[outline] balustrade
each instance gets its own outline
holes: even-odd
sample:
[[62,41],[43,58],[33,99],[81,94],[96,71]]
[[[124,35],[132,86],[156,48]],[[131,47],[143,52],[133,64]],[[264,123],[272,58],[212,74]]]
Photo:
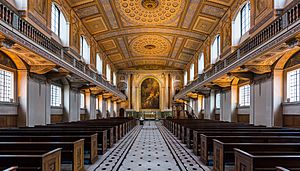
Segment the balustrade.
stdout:
[[42,33],[37,29],[17,14],[17,13],[10,9],[2,3],[0,3],[0,20],[12,27],[19,32],[37,44],[54,54],[62,60],[71,65],[95,80],[101,84],[105,86],[115,93],[121,95],[123,99],[125,96],[113,86],[107,82],[100,76],[96,73],[87,67],[86,67],[84,63],[78,60],[72,56],[68,54],[68,53],[61,45]]

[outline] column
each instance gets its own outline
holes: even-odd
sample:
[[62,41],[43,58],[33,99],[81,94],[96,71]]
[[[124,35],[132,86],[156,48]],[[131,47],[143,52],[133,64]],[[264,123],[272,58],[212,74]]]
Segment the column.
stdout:
[[86,104],[87,114],[89,115],[89,119],[96,119],[96,97],[89,92],[86,92],[85,95],[86,100]]
[[17,71],[18,75],[18,80],[17,78],[18,84],[18,92],[17,90],[20,105],[19,106],[18,122],[18,126],[28,126],[28,98],[27,100],[28,94],[28,75],[27,70],[19,70]]

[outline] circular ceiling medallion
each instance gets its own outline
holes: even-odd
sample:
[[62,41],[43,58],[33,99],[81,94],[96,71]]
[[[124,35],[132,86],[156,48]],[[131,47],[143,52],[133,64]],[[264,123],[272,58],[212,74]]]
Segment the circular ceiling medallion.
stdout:
[[159,56],[163,55],[168,54],[169,51],[171,46],[170,42],[165,38],[161,36],[155,35],[142,35],[144,36],[140,36],[134,39],[133,40],[130,45],[132,52],[133,52],[139,55],[152,55]]
[[142,6],[147,9],[155,9],[158,5],[158,0],[142,0]]
[[161,24],[174,21],[174,20],[178,19],[178,17],[181,13],[184,8],[184,5],[185,1],[183,0],[117,0],[116,2],[117,8],[122,16],[127,20],[131,21],[131,22],[144,25],[149,24]]

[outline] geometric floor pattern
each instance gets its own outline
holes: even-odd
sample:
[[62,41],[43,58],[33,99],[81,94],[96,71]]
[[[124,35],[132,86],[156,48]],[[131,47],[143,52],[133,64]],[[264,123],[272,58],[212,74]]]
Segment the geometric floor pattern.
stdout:
[[102,159],[86,170],[91,171],[101,171],[105,170],[110,171],[195,171],[210,170],[199,161],[198,157],[194,156],[191,150],[186,148],[173,134],[158,122],[152,121],[144,121],[144,125],[135,127],[135,128],[116,144],[116,146],[111,149],[107,155],[103,156],[98,156]]
[[180,168],[178,166],[166,144],[158,128],[154,122],[147,121],[144,125],[138,136],[132,146],[130,150],[122,164],[119,171],[131,170],[136,171],[150,171],[148,170],[156,171],[169,170],[176,171],[180,171]]

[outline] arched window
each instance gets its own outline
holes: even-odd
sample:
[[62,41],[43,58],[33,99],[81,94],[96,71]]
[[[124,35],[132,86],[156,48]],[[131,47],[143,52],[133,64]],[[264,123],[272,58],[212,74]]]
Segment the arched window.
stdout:
[[102,60],[99,54],[99,52],[96,56],[96,66],[98,73],[98,74],[102,74],[103,61]]
[[217,35],[214,40],[211,46],[211,64],[214,64],[216,62],[220,55],[220,35]]
[[7,55],[2,52],[0,52],[0,102],[15,102],[15,83],[16,83],[15,79],[16,67],[14,63]]
[[65,46],[69,46],[69,24],[59,8],[55,3],[52,3],[51,20],[51,28],[52,32],[56,34],[60,39],[61,40],[63,45]]
[[194,79],[194,64],[191,64],[190,69],[190,81],[193,81]]
[[233,45],[237,45],[240,43],[241,37],[247,33],[249,31],[250,27],[250,15],[251,6],[249,1],[247,1],[247,2],[243,4],[235,17],[232,24],[232,43]]
[[90,64],[90,47],[87,42],[83,35],[80,37],[80,54],[83,58],[84,59],[86,64]]
[[111,69],[108,63],[106,66],[106,77],[108,82],[111,82]]
[[187,77],[187,71],[185,71],[184,74],[184,85],[186,85],[188,80]]
[[244,35],[250,28],[250,2],[247,3],[242,7],[241,12],[241,35]]
[[204,70],[204,55],[205,54],[201,53],[198,60],[198,74],[202,74]]

